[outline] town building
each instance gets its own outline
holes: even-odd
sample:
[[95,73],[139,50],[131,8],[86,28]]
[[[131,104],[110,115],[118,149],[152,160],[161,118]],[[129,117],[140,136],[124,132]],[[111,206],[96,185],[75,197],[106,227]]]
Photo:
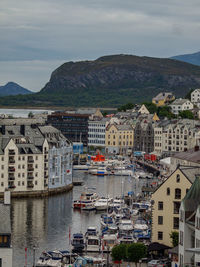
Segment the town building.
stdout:
[[157,96],[152,99],[152,103],[156,105],[157,107],[166,105],[167,104],[175,99],[175,96],[170,92],[162,92],[157,95]]
[[133,149],[134,135],[134,130],[132,126],[128,124],[117,125],[115,124],[109,124],[106,129],[105,140],[106,149],[106,153],[117,154],[127,154],[131,153]]
[[191,102],[195,104],[196,104],[200,103],[200,89],[195,89],[191,94]]
[[170,235],[172,231],[179,231],[179,210],[181,202],[187,192],[195,180],[196,174],[200,173],[200,168],[193,167],[179,166],[160,186],[156,189],[152,195],[152,204],[153,202],[152,211],[152,242],[158,242],[164,244],[168,246],[172,246]]
[[1,202],[0,205],[0,266],[5,267],[11,267],[14,265],[12,264],[13,258],[13,252],[11,242],[11,226],[10,213],[11,215],[10,206],[10,192],[8,191],[6,191],[4,195],[4,202]]
[[138,111],[138,113],[143,114],[148,114],[146,115],[150,114],[150,113],[144,104],[143,104]]
[[[0,132],[0,193],[3,193],[7,189],[11,190],[13,196],[15,196],[35,194],[48,192],[52,187],[63,188],[63,184],[67,187],[72,184],[72,174],[65,176],[63,173],[70,169],[70,174],[72,171],[72,144],[63,136],[59,130],[51,126],[23,125],[0,125]],[[60,163],[59,168],[56,169],[57,174],[56,179],[53,180],[54,175],[53,170],[53,162],[52,157]]]
[[184,119],[180,120],[174,120],[168,121],[170,120],[164,120],[160,122],[158,122],[154,128],[154,152],[161,155],[170,155],[193,148],[200,143],[200,136],[199,132],[200,130],[200,126],[199,121],[191,120],[187,119]]
[[94,147],[98,147],[105,148],[105,136],[106,128],[109,123],[110,119],[108,118],[103,118],[99,120],[89,120],[88,125],[88,145],[89,147],[93,146]]
[[84,114],[72,113],[56,112],[49,115],[48,114],[47,121],[48,124],[53,126],[62,132],[63,135],[68,139],[73,142],[77,142],[79,141],[83,143],[85,147],[86,146],[88,145],[88,124],[89,118],[92,114]]
[[180,220],[179,227],[179,267],[186,266],[200,266],[200,193],[199,195],[200,189],[200,176],[198,175],[195,180],[193,184],[182,201],[179,213]]
[[193,103],[189,102],[191,101],[187,99],[178,98],[180,99],[176,99],[171,105],[170,103],[171,110],[173,114],[178,115],[179,113],[179,112],[188,110],[192,110],[194,107]]
[[154,131],[153,122],[145,118],[143,119],[141,118],[140,120],[140,117],[135,125],[134,132],[134,151],[143,151],[149,153],[154,151]]

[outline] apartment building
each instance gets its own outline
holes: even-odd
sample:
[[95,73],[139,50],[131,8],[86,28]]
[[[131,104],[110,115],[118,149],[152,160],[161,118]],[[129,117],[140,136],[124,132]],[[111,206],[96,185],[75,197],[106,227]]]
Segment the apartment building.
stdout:
[[110,118],[103,118],[100,120],[89,120],[88,123],[88,146],[99,147],[105,147],[105,134],[107,125],[109,124]]
[[173,231],[179,231],[179,210],[181,201],[185,196],[188,191],[195,180],[196,175],[200,172],[200,168],[190,167],[185,166],[181,166],[175,170],[156,190],[152,195],[152,200],[153,204],[152,211],[152,242],[158,242],[169,246],[173,245],[171,244],[170,233]]
[[177,152],[185,151],[195,147],[200,142],[199,127],[200,126],[198,121],[183,119],[183,120],[176,121],[178,120],[168,121],[170,120],[163,121],[157,124],[154,129],[154,151],[158,153],[159,154],[171,154]]
[[114,124],[110,124],[106,129],[105,141],[106,147],[106,151],[107,153],[118,154],[127,154],[132,152],[134,139],[134,130],[132,126],[128,124],[118,125]]
[[[65,142],[65,146],[71,151],[71,158],[72,156],[72,145],[58,130],[51,126],[23,125],[1,125],[0,128],[0,192],[4,192],[7,188],[14,193],[41,192],[49,191],[48,190],[51,185],[51,179],[49,181],[49,174],[51,178],[51,172],[52,167],[49,163],[49,153],[52,150],[63,151],[63,146],[61,141]],[[65,168],[62,162],[61,169]],[[72,166],[71,161],[68,165]]]
[[187,110],[192,110],[194,107],[193,103],[189,102],[191,101],[187,99],[178,98],[180,99],[177,99],[170,105],[172,113],[176,115],[180,114],[179,113],[179,112]]
[[182,200],[180,209],[179,214],[180,218],[179,229],[179,267],[188,266],[199,266],[200,264],[200,207],[200,193],[199,195],[200,187],[200,176],[198,175],[195,180],[193,184],[183,200]]

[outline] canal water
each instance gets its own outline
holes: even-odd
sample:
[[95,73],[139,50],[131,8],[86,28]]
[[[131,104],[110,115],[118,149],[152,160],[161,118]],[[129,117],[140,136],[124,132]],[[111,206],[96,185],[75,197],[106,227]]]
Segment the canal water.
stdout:
[[13,267],[20,267],[25,266],[25,248],[27,248],[27,254],[28,266],[33,266],[33,248],[35,247],[36,260],[38,259],[42,251],[47,250],[62,249],[60,250],[69,249],[69,227],[71,230],[71,234],[82,231],[81,232],[85,233],[88,226],[100,226],[100,218],[101,214],[97,214],[94,212],[73,211],[72,206],[73,200],[78,199],[80,195],[87,187],[92,188],[101,196],[108,196],[113,197],[128,193],[128,191],[134,191],[136,194],[141,191],[141,187],[148,182],[144,180],[136,180],[128,177],[112,176],[99,177],[85,174],[79,171],[74,171],[74,179],[81,179],[85,182],[83,186],[76,186],[71,192],[47,198],[25,199],[13,199],[12,202],[11,214],[12,228],[13,262]]

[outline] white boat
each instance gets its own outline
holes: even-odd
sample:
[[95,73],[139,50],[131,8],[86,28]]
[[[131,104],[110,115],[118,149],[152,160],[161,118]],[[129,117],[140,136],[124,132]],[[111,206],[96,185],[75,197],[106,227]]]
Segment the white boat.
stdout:
[[73,170],[83,170],[87,171],[89,168],[89,166],[87,165],[73,165]]
[[114,234],[105,234],[102,239],[102,251],[105,252],[111,252],[112,248],[119,243],[116,235]]
[[97,194],[92,192],[85,192],[81,193],[80,199],[76,200],[74,200],[73,204],[73,208],[76,209],[81,209],[86,207],[87,205],[92,204],[94,205],[99,198]]
[[120,238],[119,239],[120,244],[129,244],[136,243],[136,239],[135,239],[130,235],[125,236],[127,235],[123,236]]
[[86,232],[85,235],[86,239],[88,236],[96,236],[98,234],[97,227],[89,226],[91,227],[88,227]]
[[69,251],[65,251],[53,250],[55,251],[51,251],[45,252],[47,251],[42,252],[42,254],[36,264],[37,267],[58,267],[67,266],[64,264],[69,264],[71,260],[71,263],[73,263],[74,259],[74,255],[70,255]]
[[89,252],[100,252],[101,246],[100,238],[97,236],[93,235],[89,235],[86,240],[86,251]]
[[109,204],[109,208],[121,208],[124,204],[124,200],[122,199],[114,199],[112,203]]
[[88,171],[88,173],[93,175],[102,176],[108,175],[108,171],[107,171],[106,167],[100,167],[96,169],[92,169]]
[[121,220],[121,223],[119,225],[119,230],[123,232],[128,232],[133,231],[134,227],[133,228],[133,224],[131,220]]
[[109,205],[112,201],[112,199],[110,198],[100,198],[99,201],[98,199],[94,205],[97,211],[102,211],[107,209]]
[[145,220],[141,219],[140,219],[136,220],[136,221],[134,225],[134,229],[137,230],[135,229],[140,230],[147,230],[148,228],[148,226]]
[[121,169],[123,170],[112,170],[110,173],[110,175],[119,176],[133,176],[134,174],[135,173],[131,170]]
[[85,203],[85,204],[81,209],[84,211],[92,211],[96,210],[95,205],[94,203]]

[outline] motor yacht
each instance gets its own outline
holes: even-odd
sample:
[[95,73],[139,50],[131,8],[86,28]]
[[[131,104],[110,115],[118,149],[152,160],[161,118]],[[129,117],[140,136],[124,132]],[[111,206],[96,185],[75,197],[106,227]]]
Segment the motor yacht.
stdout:
[[105,252],[111,252],[112,248],[119,243],[117,237],[117,235],[113,234],[105,234],[102,238],[102,251]]
[[85,247],[85,245],[84,238],[82,233],[77,233],[73,235],[73,238],[71,242],[72,246],[72,251],[74,254],[74,252],[78,253],[82,253]]
[[101,246],[100,238],[96,235],[89,235],[86,240],[86,246],[85,251],[90,252],[100,252]]
[[108,209],[109,204],[113,201],[112,200],[111,198],[101,198],[99,199],[98,199],[94,205],[97,211],[104,211],[104,210]]
[[76,200],[74,200],[73,204],[73,208],[76,209],[80,209],[84,208],[89,204],[95,204],[96,202],[99,198],[97,194],[93,192],[85,192],[81,193],[80,199]]

